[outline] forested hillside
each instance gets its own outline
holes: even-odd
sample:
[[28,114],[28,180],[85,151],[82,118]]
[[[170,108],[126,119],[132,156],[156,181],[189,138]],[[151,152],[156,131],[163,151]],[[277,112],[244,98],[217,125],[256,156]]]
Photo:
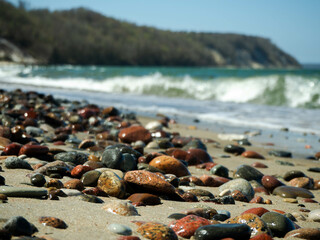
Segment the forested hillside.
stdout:
[[57,11],[51,12],[45,9],[28,11],[21,7],[16,7],[5,1],[0,0],[0,37],[5,39],[14,44],[27,54],[37,59],[38,63],[49,64],[109,65],[156,66],[225,66],[248,67],[299,67],[299,63],[295,59],[272,44],[270,40],[264,38],[233,34],[195,33],[165,31],[150,27],[145,27],[107,17],[87,9],[80,8],[64,11]]

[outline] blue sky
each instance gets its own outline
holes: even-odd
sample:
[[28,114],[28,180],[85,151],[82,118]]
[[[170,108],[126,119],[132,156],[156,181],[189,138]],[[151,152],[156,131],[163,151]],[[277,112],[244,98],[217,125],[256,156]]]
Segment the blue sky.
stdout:
[[[27,0],[28,6],[32,8],[48,8],[52,10],[68,9],[83,6],[108,16],[127,21],[141,25],[153,26],[161,29],[177,31],[194,31],[240,33],[249,35],[260,36],[268,38],[279,47],[296,58],[302,63],[320,63],[320,0],[163,0],[159,1],[145,0]],[[19,0],[10,0],[10,2],[17,3]]]

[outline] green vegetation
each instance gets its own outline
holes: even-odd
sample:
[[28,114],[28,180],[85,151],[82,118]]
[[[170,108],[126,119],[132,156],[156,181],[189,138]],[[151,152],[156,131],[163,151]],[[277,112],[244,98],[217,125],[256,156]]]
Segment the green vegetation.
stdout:
[[57,11],[51,12],[45,9],[28,11],[21,7],[16,7],[5,1],[0,0],[0,37],[8,40],[35,58],[41,63],[48,64],[110,65],[161,66],[227,66],[250,67],[299,67],[299,63],[293,58],[279,49],[268,40],[263,38],[232,34],[192,33],[164,31],[149,27],[142,27],[126,22],[113,19],[83,8],[79,8],[66,11]]

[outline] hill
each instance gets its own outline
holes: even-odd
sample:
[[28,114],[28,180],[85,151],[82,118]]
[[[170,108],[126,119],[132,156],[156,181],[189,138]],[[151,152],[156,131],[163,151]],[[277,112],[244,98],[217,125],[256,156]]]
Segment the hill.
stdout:
[[273,44],[269,39],[236,34],[226,34],[165,31],[150,27],[141,26],[107,17],[88,9],[80,8],[64,11],[57,11],[51,12],[45,9],[33,10],[27,10],[22,7],[16,7],[4,0],[0,0],[0,37],[15,45],[27,55],[36,59],[38,63],[47,64],[109,65],[156,66],[228,66],[258,68],[256,67],[277,68],[300,67],[299,63],[292,57]]

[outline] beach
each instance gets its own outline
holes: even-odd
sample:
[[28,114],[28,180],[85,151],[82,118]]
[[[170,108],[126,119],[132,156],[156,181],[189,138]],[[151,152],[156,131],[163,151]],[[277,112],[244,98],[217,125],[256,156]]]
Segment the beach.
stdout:
[[[128,202],[128,200],[110,196],[108,197],[99,196],[103,203],[95,203],[83,201],[77,196],[59,197],[58,201],[46,199],[40,199],[28,197],[8,197],[7,203],[0,203],[1,221],[1,226],[10,218],[16,216],[22,216],[39,229],[34,236],[50,239],[118,239],[120,235],[114,233],[107,227],[111,224],[123,224],[131,228],[133,236],[137,236],[144,239],[141,233],[137,232],[138,227],[137,222],[157,222],[168,226],[174,219],[168,218],[171,214],[184,212],[194,208],[212,208],[216,210],[228,210],[231,214],[229,220],[238,216],[245,211],[252,208],[262,207],[270,211],[279,210],[296,217],[295,224],[303,228],[319,228],[319,223],[308,217],[309,211],[319,209],[319,202],[306,202],[304,197],[286,199],[276,195],[268,195],[264,192],[256,192],[254,196],[260,196],[265,200],[261,203],[250,203],[236,200],[234,204],[219,204],[214,201],[195,201],[191,202],[161,199],[161,204],[153,206],[149,205],[136,207],[138,216],[123,216],[111,213],[102,207],[115,201]],[[207,129],[201,129],[194,125],[187,125],[167,120],[168,127],[163,127],[163,131],[172,136],[166,140],[172,143],[175,136],[198,138],[206,146],[207,152],[212,158],[212,162],[226,167],[229,171],[229,180],[235,179],[234,174],[240,165],[251,165],[256,162],[264,163],[268,168],[256,168],[265,176],[273,176],[289,187],[289,182],[282,179],[286,172],[296,170],[303,172],[308,177],[314,180],[310,183],[308,191],[312,193],[316,201],[320,199],[319,186],[319,173],[307,170],[320,166],[319,161],[314,159],[287,158],[272,156],[268,154],[271,150],[278,150],[277,145],[272,145],[272,138],[266,139],[263,145],[254,142],[254,138],[248,138],[252,146],[241,146],[247,151],[253,151],[263,156],[265,159],[248,158],[241,155],[236,155],[225,151],[225,146],[230,144],[239,145],[235,140],[221,140],[229,135],[220,135]],[[8,169],[5,165],[6,155],[2,154],[0,162],[2,169],[0,175],[4,177],[6,186],[30,188],[47,189],[43,186],[37,187],[31,185],[29,175],[35,170],[19,169]],[[79,149],[77,145],[64,144],[55,146],[53,141],[43,142],[43,135],[35,137],[43,145],[48,147],[49,152],[76,151],[90,155],[101,156],[104,150],[100,148],[95,150]],[[74,131],[73,135],[80,140],[89,139],[96,145],[104,146],[117,143],[105,139],[98,141],[97,136],[98,132]],[[59,229],[41,224],[38,218],[43,216],[57,217],[67,224],[67,229]],[[137,124],[146,127],[148,123],[163,120],[163,116],[152,118],[138,116],[137,120],[120,120],[123,124],[120,130],[126,128],[128,123]],[[186,191],[192,188],[206,190],[213,194],[218,200],[220,192],[219,187],[202,186],[192,183],[179,186]],[[194,166],[188,166],[188,170],[192,176],[199,178],[204,175],[208,175],[212,177],[218,177],[207,170],[198,168]],[[169,149],[153,149],[145,146],[143,150],[145,155],[156,152],[164,154]],[[24,159],[33,166],[41,162],[37,157],[28,157]],[[63,176],[60,180],[63,184],[74,178],[67,176]],[[45,176],[46,182],[50,180],[49,176]],[[85,186],[86,190],[91,187]],[[153,142],[157,139],[153,137]],[[262,204],[267,200],[267,204]],[[280,238],[276,236],[274,240]]]

